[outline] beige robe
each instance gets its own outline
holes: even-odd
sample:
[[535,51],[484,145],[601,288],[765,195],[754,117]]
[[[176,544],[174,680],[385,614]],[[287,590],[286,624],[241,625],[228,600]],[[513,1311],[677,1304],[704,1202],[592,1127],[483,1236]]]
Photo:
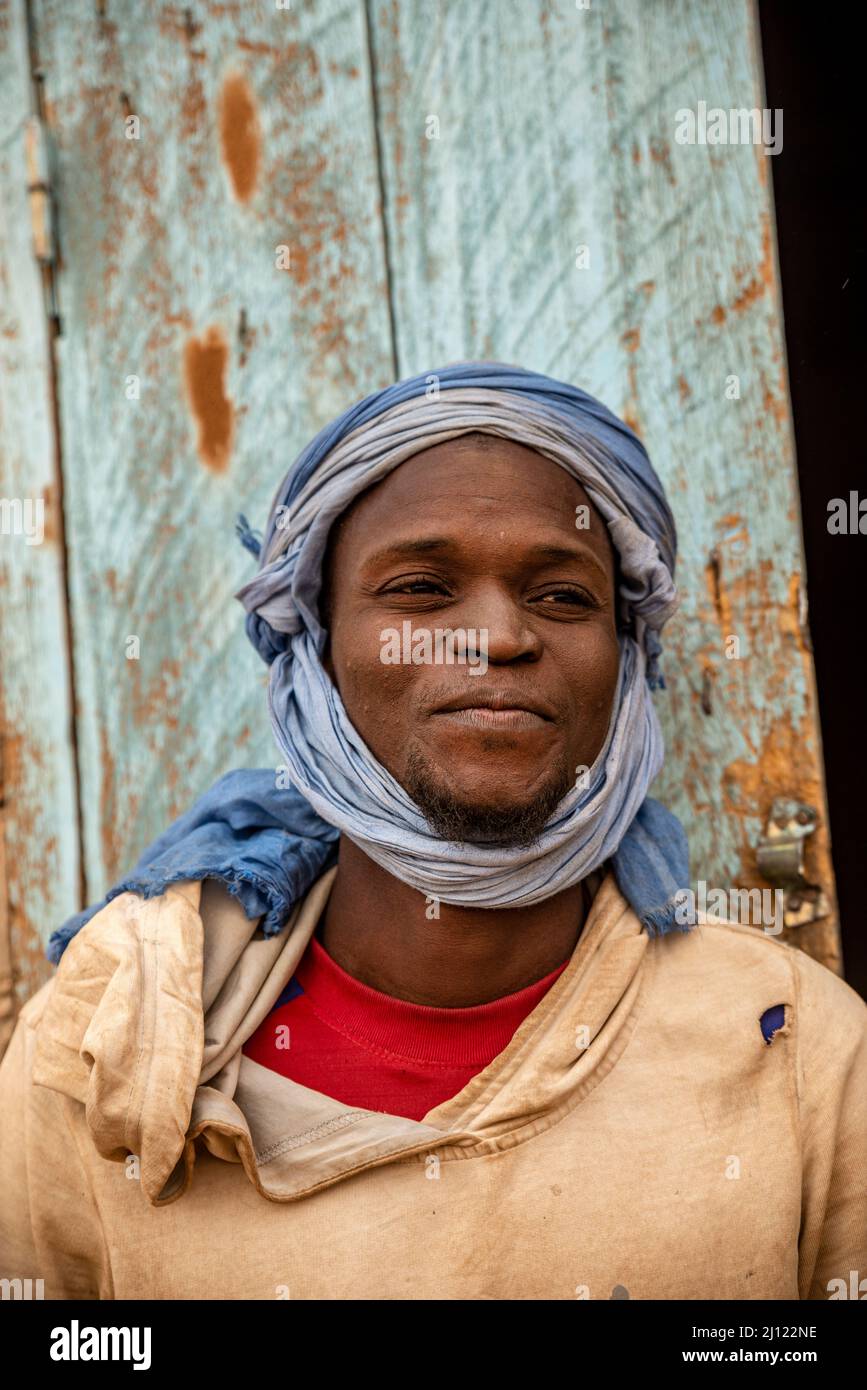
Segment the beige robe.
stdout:
[[[650,940],[609,874],[602,883],[569,964],[493,1062],[421,1121],[351,1107],[263,1068],[240,1049],[276,1001],[315,929],[337,870],[318,878],[282,933],[267,940],[217,882],[185,882],[148,901],[126,892],[105,907],[71,941],[52,980],[25,1005],[0,1068],[0,1280],[43,1279],[44,1297],[122,1299],[828,1299],[840,1280],[867,1295],[867,1006],[845,982],[801,952],[755,928],[717,923]],[[784,1003],[786,1024],[767,1045],[758,1021],[765,1010]]]

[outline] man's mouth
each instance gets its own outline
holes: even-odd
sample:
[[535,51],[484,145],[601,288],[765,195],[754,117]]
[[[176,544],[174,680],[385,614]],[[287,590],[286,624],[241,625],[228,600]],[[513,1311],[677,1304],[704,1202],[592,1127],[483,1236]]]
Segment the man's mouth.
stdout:
[[495,710],[485,706],[473,706],[450,711],[440,711],[436,713],[450,720],[484,729],[496,729],[511,730],[543,727],[547,721],[541,716],[531,711],[517,707]]
[[437,707],[432,713],[458,723],[487,730],[510,730],[539,728],[554,720],[554,713],[548,706],[537,700],[512,694],[490,692],[456,697]]

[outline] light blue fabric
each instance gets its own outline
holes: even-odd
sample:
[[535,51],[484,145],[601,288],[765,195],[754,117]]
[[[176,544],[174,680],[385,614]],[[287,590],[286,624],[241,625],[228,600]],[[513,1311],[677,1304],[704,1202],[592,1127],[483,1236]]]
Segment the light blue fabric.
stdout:
[[[673,577],[676,530],[661,485],[638,438],[600,403],[569,384],[500,363],[459,363],[401,382],[364,399],[319,433],[290,468],[274,497],[260,552],[259,572],[237,594],[247,610],[247,632],[270,669],[269,706],[273,730],[291,787],[280,788],[273,769],[238,770],[221,779],[147,850],[130,876],[114,886],[103,901],[72,918],[50,938],[48,957],[56,961],[70,938],[107,900],[126,890],[153,897],[172,881],[217,876],[241,900],[248,917],[263,915],[266,935],[281,929],[293,904],[335,856],[338,833],[344,833],[396,877],[447,903],[487,908],[542,902],[610,860],[625,895],[650,933],[677,930],[675,895],[689,883],[687,840],[677,819],[645,794],[663,761],[662,741],[650,690],[663,682],[658,674],[659,632],[677,605]],[[323,558],[330,527],[355,497],[415,453],[474,429],[516,440],[552,459],[578,479],[606,521],[620,560],[621,662],[618,689],[606,742],[590,771],[587,788],[575,787],[561,802],[533,847],[521,850],[445,841],[431,831],[421,810],[362,742],[320,660],[326,636],[317,615]],[[243,516],[238,534],[250,550],[260,549]]]

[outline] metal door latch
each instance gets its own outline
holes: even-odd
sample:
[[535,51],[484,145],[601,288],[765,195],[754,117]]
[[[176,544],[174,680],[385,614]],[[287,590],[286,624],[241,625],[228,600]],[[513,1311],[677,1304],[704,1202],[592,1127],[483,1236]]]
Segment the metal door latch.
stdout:
[[804,843],[807,837],[813,833],[819,820],[814,807],[791,798],[775,798],[772,804],[765,831],[757,850],[757,865],[762,875],[777,888],[783,891],[783,920],[786,928],[801,926],[827,915],[831,909],[821,886],[808,883],[803,872]]

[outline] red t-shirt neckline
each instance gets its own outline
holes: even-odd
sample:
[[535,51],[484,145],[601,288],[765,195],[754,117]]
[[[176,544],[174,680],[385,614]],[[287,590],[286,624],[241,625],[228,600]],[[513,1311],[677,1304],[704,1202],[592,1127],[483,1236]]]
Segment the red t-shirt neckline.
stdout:
[[303,989],[313,1010],[331,1027],[362,1046],[373,1047],[416,1062],[451,1065],[484,1066],[508,1044],[519,1026],[544,996],[569,963],[570,957],[546,976],[519,991],[477,1006],[447,1008],[424,1005],[402,1000],[368,986],[342,969],[314,934],[293,976]]

